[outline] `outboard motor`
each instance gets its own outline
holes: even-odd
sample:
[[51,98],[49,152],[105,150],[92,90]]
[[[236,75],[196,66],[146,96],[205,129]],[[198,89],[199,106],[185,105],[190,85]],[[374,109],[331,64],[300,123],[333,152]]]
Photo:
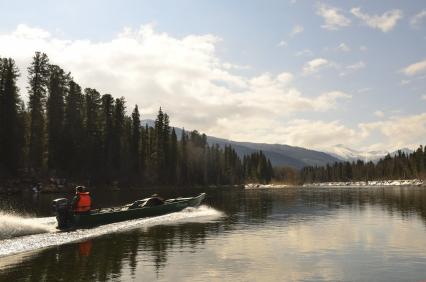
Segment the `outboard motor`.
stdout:
[[60,198],[53,200],[52,206],[54,210],[58,224],[57,228],[60,229],[65,229],[71,226],[72,222],[72,219],[69,207],[68,199],[64,198]]

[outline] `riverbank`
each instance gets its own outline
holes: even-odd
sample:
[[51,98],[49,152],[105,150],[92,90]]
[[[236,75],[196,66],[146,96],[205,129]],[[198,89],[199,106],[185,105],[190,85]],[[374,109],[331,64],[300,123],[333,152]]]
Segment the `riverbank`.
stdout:
[[326,187],[354,187],[369,186],[367,187],[374,186],[380,186],[378,187],[385,186],[424,186],[425,184],[426,183],[422,180],[418,179],[411,179],[407,180],[385,180],[367,181],[345,182],[334,182],[314,183],[306,184],[302,185],[305,187],[307,186]]
[[425,181],[418,179],[412,179],[408,180],[390,180],[364,181],[340,182],[334,182],[312,183],[306,183],[302,185],[275,184],[261,184],[251,183],[244,185],[245,189],[279,189],[293,187],[375,187],[398,186],[426,186]]
[[279,189],[291,187],[295,187],[299,185],[276,184],[264,184],[252,183],[248,183],[250,184],[245,184],[244,187],[246,189],[271,189],[269,188]]

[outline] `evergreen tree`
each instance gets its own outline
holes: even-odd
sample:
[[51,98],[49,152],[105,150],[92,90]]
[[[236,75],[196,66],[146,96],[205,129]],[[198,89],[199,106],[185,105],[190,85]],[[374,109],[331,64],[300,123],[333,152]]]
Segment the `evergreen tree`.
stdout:
[[43,53],[36,52],[33,58],[31,65],[28,69],[29,78],[29,85],[28,89],[29,97],[30,125],[30,133],[29,150],[30,166],[37,171],[40,171],[43,167],[44,163],[45,143],[45,107],[47,87],[49,75],[49,63],[47,55]]
[[[140,163],[141,176],[144,177],[146,170],[146,165],[148,153],[148,129],[147,124],[145,127],[141,127],[140,149],[140,159],[139,163]],[[145,180],[145,178],[143,178],[142,181],[143,183]]]
[[329,164],[324,167],[306,167],[301,170],[300,175],[302,181],[307,183],[318,182],[351,181],[360,181],[383,180],[402,179],[423,178],[425,175],[425,166],[423,148],[419,147],[417,150],[410,154],[405,154],[404,152],[398,151],[396,155],[392,156],[388,155],[374,163],[370,161],[366,163],[360,160],[351,163],[349,162]]
[[140,167],[140,147],[139,149],[141,142],[141,127],[139,110],[137,105],[135,105],[135,107],[132,113],[132,129],[131,148],[131,152],[132,166],[133,170],[135,173],[139,173]]
[[128,116],[124,116],[124,124],[122,133],[121,137],[120,158],[120,168],[116,171],[119,175],[119,179],[121,179],[121,182],[125,184],[129,184],[130,182],[134,182],[133,174],[132,171],[132,159],[133,161],[132,154],[132,118]]
[[4,119],[3,100],[4,85],[5,75],[4,66],[4,62],[3,58],[0,57],[0,177],[5,169],[4,165],[5,166],[6,166],[5,161],[1,161],[4,159],[3,153],[4,149],[4,144],[3,146],[4,140],[3,134],[4,128],[3,130]]
[[64,146],[64,167],[66,171],[72,175],[75,175],[81,172],[83,161],[84,163],[84,144],[82,144],[88,140],[85,137],[83,129],[84,115],[84,98],[80,86],[71,79],[68,81],[68,93],[65,99],[64,126],[64,130],[63,134],[64,138],[63,142]]
[[186,133],[184,129],[182,129],[181,140],[180,145],[180,149],[179,176],[179,184],[184,185],[184,184],[188,184],[188,159],[187,142],[187,138]]
[[20,106],[21,102],[16,84],[16,81],[19,75],[14,60],[10,59],[0,59],[0,167],[4,167],[9,174],[16,174],[22,158],[24,135],[24,130],[20,116]]
[[260,151],[244,157],[242,167],[243,172],[241,172],[241,178],[248,180],[248,181],[264,183],[268,183],[272,180],[273,174],[273,168],[271,163],[269,159],[267,159],[263,152]]
[[86,175],[90,180],[96,181],[100,174],[100,170],[103,166],[103,154],[102,145],[101,124],[100,120],[101,104],[101,97],[98,91],[94,89],[86,88],[85,91],[85,135],[84,146],[85,144],[84,152],[85,158],[84,165],[88,168],[85,169]]
[[65,163],[64,154],[65,149],[63,145],[64,143],[64,126],[65,104],[65,97],[68,91],[69,75],[64,72],[59,66],[54,65],[50,65],[50,72],[48,84],[47,113],[48,150],[48,169],[64,168],[63,164]]
[[165,162],[165,148],[164,144],[165,140],[164,131],[164,115],[162,110],[160,106],[155,123],[154,131],[155,135],[155,142],[154,153],[151,160],[155,169],[156,178],[156,182],[164,182]]
[[111,176],[112,170],[118,166],[112,162],[119,162],[119,160],[113,159],[115,154],[113,146],[115,134],[114,131],[114,123],[113,119],[114,114],[114,99],[111,94],[106,94],[101,97],[101,126],[103,149],[103,165],[105,170],[104,174],[108,180]]
[[[92,183],[106,183],[114,181],[153,184],[205,185],[212,184],[238,184],[249,178],[261,182],[269,182],[272,176],[272,165],[261,152],[244,157],[243,164],[232,146],[221,148],[217,145],[211,146],[207,145],[207,136],[194,130],[188,133],[183,130],[179,142],[175,129],[170,127],[169,116],[160,108],[153,127],[141,127],[140,114],[136,105],[131,116],[126,115],[124,98],[115,99],[109,93],[102,96],[94,89],[86,88],[83,95],[80,86],[58,66],[49,64],[47,55],[37,52],[29,69],[29,93],[28,112],[19,96],[16,82],[18,71],[12,59],[0,59],[0,176],[4,176],[6,170],[9,175],[19,172],[20,168],[28,167],[40,175],[46,163],[50,172],[66,175],[78,181],[87,180]],[[390,167],[400,173],[418,172],[425,166],[423,150],[419,150],[418,157],[402,157]]]
[[125,111],[125,101],[124,97],[115,99],[114,122],[113,147],[113,162],[115,171],[120,171],[122,164],[122,143],[123,145],[122,139],[125,127],[125,118],[126,120]]
[[177,178],[177,174],[178,154],[178,145],[177,136],[175,132],[175,130],[173,127],[171,134],[170,146],[169,165],[169,183],[176,184]]
[[163,154],[163,158],[161,161],[161,169],[160,167],[161,172],[160,176],[162,177],[164,183],[169,183],[171,170],[170,155],[170,132],[169,117],[165,112],[164,115],[163,126],[161,134],[161,143]]

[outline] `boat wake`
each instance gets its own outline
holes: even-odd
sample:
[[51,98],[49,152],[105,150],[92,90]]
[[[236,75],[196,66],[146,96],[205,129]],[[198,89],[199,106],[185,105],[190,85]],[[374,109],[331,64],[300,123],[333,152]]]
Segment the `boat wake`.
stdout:
[[51,232],[55,230],[54,225],[56,221],[54,217],[42,218],[31,218],[5,213],[0,213],[0,240],[8,239],[16,237],[29,235],[41,233],[46,233]]
[[[41,218],[25,218],[12,215],[0,214],[0,257],[34,250],[49,247],[80,241],[116,232],[121,232],[139,228],[144,228],[156,225],[171,224],[199,221],[203,222],[217,219],[223,216],[221,212],[204,205],[197,208],[188,208],[182,211],[161,216],[127,221],[109,224],[89,229],[80,229],[68,232],[59,232],[55,229],[56,221],[55,217]],[[3,218],[8,219],[3,222]]]

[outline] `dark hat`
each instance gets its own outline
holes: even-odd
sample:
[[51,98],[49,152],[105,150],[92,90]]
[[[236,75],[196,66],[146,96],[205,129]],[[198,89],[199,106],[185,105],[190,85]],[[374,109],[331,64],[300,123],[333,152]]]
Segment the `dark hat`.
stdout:
[[84,186],[76,186],[76,191],[79,192],[84,192],[85,188]]

